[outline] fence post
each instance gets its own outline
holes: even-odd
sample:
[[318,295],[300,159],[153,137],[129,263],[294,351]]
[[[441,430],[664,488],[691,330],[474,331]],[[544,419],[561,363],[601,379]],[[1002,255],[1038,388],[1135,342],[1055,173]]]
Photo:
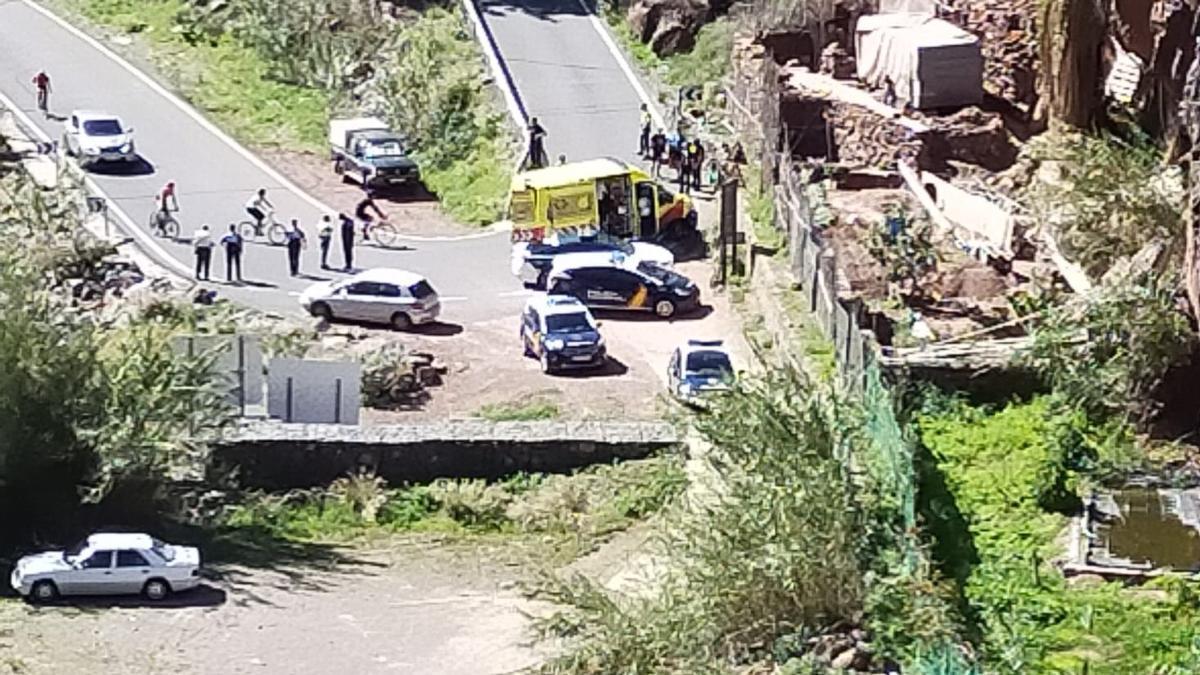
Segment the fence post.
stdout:
[[338,377],[335,381],[334,422],[340,425],[341,421],[341,406],[342,384],[342,379]]
[[293,402],[293,378],[288,376],[286,384],[285,422],[292,422]]

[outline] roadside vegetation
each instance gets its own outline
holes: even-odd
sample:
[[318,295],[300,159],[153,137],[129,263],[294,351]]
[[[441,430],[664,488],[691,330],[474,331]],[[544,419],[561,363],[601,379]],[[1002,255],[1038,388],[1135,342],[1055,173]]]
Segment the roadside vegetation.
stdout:
[[252,146],[325,155],[327,120],[333,115],[380,114],[411,140],[427,186],[452,216],[466,224],[490,223],[501,215],[513,163],[514,141],[487,80],[480,52],[451,4],[407,11],[395,21],[377,3],[366,0],[332,4],[318,0],[255,2],[186,3],[179,0],[61,0],[94,22],[144,40],[156,64],[185,97],[240,139]]
[[710,83],[718,83],[730,72],[732,47],[735,25],[730,17],[721,17],[699,28],[693,48],[683,53],[667,56],[659,56],[633,32],[626,19],[627,7],[621,2],[602,3],[602,14],[616,39],[643,69],[659,78],[662,83],[675,87],[703,86]]
[[661,576],[648,596],[618,599],[582,576],[550,582],[541,590],[564,608],[541,622],[543,631],[566,646],[541,669],[549,673],[669,672],[673,673],[822,672],[812,646],[822,635],[862,624],[865,611],[874,635],[904,637],[877,654],[881,660],[894,649],[916,653],[957,636],[957,619],[936,578],[919,571],[900,580],[896,544],[904,535],[896,527],[894,504],[872,471],[851,473],[848,457],[873,452],[864,433],[869,419],[855,404],[827,388],[784,375],[744,384],[695,425],[711,446],[704,458],[713,485],[671,505],[655,530],[656,553],[664,558]]
[[392,487],[372,473],[347,476],[327,487],[276,493],[251,492],[231,497],[217,510],[207,515],[210,526],[233,538],[241,531],[266,533],[280,540],[301,543],[345,543],[400,533],[432,533],[470,538],[500,536],[528,543],[523,549],[547,564],[564,564],[592,550],[610,536],[659,511],[683,491],[687,483],[681,456],[668,454],[652,458],[593,466],[570,475],[520,473],[499,481],[443,479],[430,484]]
[[935,544],[934,553],[947,575],[958,583],[986,673],[1193,673],[1200,667],[1200,594],[1183,578],[1162,578],[1137,591],[1113,582],[1072,588],[1049,562],[1064,553],[1060,536],[1079,504],[1079,488],[1093,479],[1092,468],[1100,464],[1126,467],[1135,454],[1131,435],[1106,436],[1107,429],[1090,428],[1057,407],[1048,396],[992,407],[974,407],[961,401],[937,396],[927,398],[916,420],[922,444],[928,449],[921,466],[923,511]]

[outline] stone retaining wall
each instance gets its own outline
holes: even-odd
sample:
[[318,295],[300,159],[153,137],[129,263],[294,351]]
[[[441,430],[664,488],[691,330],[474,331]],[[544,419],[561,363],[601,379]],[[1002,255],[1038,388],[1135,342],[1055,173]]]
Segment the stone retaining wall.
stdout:
[[616,459],[640,458],[679,445],[682,441],[673,426],[663,423],[593,422],[489,422],[480,419],[438,423],[358,427],[341,425],[253,422],[231,429],[215,443],[215,472],[236,469],[239,482],[248,488],[285,489],[323,485],[360,468],[370,469],[391,483],[426,482],[441,477],[494,479],[522,471],[559,473]]

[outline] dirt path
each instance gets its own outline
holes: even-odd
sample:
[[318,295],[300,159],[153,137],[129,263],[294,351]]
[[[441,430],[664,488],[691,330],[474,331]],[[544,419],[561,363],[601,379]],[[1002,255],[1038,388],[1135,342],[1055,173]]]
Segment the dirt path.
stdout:
[[99,669],[131,675],[167,673],[403,673],[439,675],[498,675],[517,671],[537,662],[537,654],[530,646],[525,613],[536,609],[511,588],[518,572],[495,561],[499,557],[480,548],[406,543],[383,550],[348,550],[351,561],[327,572],[265,571],[226,568],[224,578],[172,599],[169,606],[149,606],[137,600],[113,602],[95,601],[50,607],[32,607],[15,600],[0,601],[0,673],[85,673]]

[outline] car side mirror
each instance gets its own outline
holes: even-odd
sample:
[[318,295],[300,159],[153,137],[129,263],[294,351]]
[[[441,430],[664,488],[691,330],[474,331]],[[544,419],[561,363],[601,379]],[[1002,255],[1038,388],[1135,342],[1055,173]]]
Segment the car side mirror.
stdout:
[[130,127],[128,128],[126,128],[125,131],[126,134],[130,134],[134,132],[134,128]]
[[596,327],[599,328],[603,326],[604,325],[602,321],[597,321],[596,323]]

